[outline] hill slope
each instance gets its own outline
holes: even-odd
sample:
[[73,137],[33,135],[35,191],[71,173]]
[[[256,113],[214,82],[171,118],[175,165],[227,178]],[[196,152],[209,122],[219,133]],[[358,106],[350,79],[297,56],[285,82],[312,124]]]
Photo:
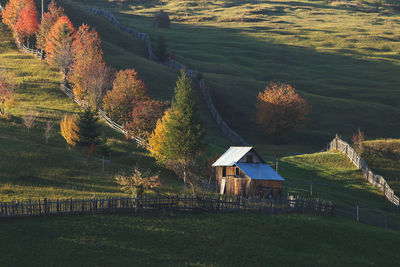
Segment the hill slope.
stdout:
[[[268,2],[233,0],[235,1],[186,1],[181,0],[155,1],[90,1],[84,2],[110,11],[124,24],[148,33],[156,40],[159,34],[164,36],[170,49],[176,52],[177,59],[191,67],[200,70],[209,82],[218,108],[229,124],[251,143],[256,143],[264,150],[276,155],[283,152],[277,150],[268,139],[259,134],[253,122],[255,104],[257,92],[263,89],[267,81],[274,79],[291,82],[313,106],[309,128],[299,133],[294,144],[279,149],[294,152],[316,150],[338,132],[348,137],[359,126],[372,137],[389,136],[397,136],[399,131],[397,120],[400,114],[400,110],[397,104],[400,100],[397,88],[397,76],[400,60],[398,56],[400,49],[396,37],[399,33],[398,21],[393,10],[384,5],[380,13],[364,12],[371,7],[372,1],[363,1],[364,6],[357,10],[350,7],[329,5],[325,0],[278,1]],[[171,29],[157,29],[152,27],[152,16],[161,9],[168,12],[173,20]],[[78,6],[80,2],[71,0]]]
[[[17,200],[48,197],[54,199],[58,198],[81,197],[105,196],[122,195],[113,179],[114,175],[122,169],[126,170],[136,165],[156,171],[161,170],[161,177],[165,185],[163,190],[173,192],[180,191],[180,182],[174,175],[156,166],[152,158],[123,137],[104,125],[102,129],[112,150],[111,163],[106,163],[106,171],[102,173],[102,162],[98,160],[87,161],[85,155],[78,150],[68,150],[67,145],[59,131],[59,121],[64,114],[79,112],[78,106],[58,89],[61,77],[60,73],[51,69],[48,64],[18,50],[8,29],[0,22],[0,69],[15,73],[17,81],[20,85],[16,93],[15,106],[7,111],[9,115],[0,117],[0,201]],[[21,119],[29,110],[33,110],[37,115],[36,126],[28,132]],[[54,125],[53,134],[48,144],[44,143],[43,128],[46,121],[50,121]]]
[[396,194],[400,193],[400,139],[388,139],[386,140],[376,140],[368,141],[364,142],[364,148],[362,156],[366,161],[371,168],[375,172],[383,176],[394,190]]

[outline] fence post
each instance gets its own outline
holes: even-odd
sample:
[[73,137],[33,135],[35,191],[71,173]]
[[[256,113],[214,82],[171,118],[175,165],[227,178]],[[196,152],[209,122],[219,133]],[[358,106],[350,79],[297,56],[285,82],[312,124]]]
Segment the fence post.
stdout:
[[356,208],[356,221],[359,222],[359,207],[357,203]]
[[46,216],[47,212],[47,198],[45,198],[44,201],[44,213]]

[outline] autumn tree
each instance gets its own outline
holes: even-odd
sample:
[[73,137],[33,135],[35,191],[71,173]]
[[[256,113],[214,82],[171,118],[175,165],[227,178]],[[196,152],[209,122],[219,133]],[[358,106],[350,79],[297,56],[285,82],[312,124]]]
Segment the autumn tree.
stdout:
[[141,171],[138,167],[135,167],[132,174],[121,173],[115,176],[116,182],[121,186],[121,190],[135,197],[141,197],[146,189],[153,189],[161,186],[161,183],[159,179],[159,174],[151,174],[149,171],[145,172]]
[[37,43],[37,47],[41,49],[45,49],[46,43],[46,39],[49,34],[52,27],[57,21],[60,17],[65,16],[65,13],[63,8],[57,5],[55,1],[53,0],[48,6],[48,12],[45,12],[40,24],[39,27],[38,31],[36,35]]
[[45,48],[47,54],[46,58],[51,65],[60,69],[64,76],[64,83],[66,76],[73,61],[72,44],[75,38],[76,32],[69,18],[65,16],[61,16],[57,21],[51,28],[50,32],[46,39],[46,43]]
[[0,72],[0,114],[4,115],[5,113],[5,107],[6,107],[8,103],[12,101],[14,94],[14,84],[15,82],[4,74]]
[[100,130],[100,126],[96,112],[91,110],[91,108],[88,108],[78,114],[78,120],[77,125],[79,129],[78,137],[75,141],[78,147],[79,146],[87,149],[88,159],[90,156],[95,150],[97,146],[102,144],[102,142]]
[[274,134],[278,143],[287,142],[294,131],[300,129],[304,128],[307,120],[306,116],[311,110],[311,106],[307,104],[306,100],[301,97],[290,84],[288,84],[277,82],[271,82],[264,91],[259,93],[256,105],[257,112],[256,117],[256,121],[261,130],[268,134]]
[[14,28],[15,31],[19,40],[23,43],[26,38],[28,48],[30,45],[30,37],[36,33],[39,27],[38,14],[37,10],[35,5],[33,5],[29,4],[24,7],[20,14],[17,22]]
[[132,135],[139,136],[144,138],[148,137],[151,132],[155,129],[158,118],[159,119],[164,115],[165,111],[169,108],[170,104],[168,101],[159,101],[151,99],[145,100],[143,101],[139,99],[135,98],[134,100],[133,108],[130,121],[126,124],[125,129],[127,129],[129,134]]
[[161,118],[157,120],[155,129],[154,130],[150,135],[147,142],[148,144],[148,148],[153,157],[155,158],[158,163],[162,164],[166,164],[167,160],[166,156],[163,152],[163,147],[165,143],[167,132],[166,128],[166,124],[169,123],[171,115],[170,114],[175,111],[168,109]]
[[109,115],[112,119],[124,125],[129,123],[134,106],[137,101],[144,101],[149,99],[147,94],[147,90],[143,82],[139,78],[137,72],[133,69],[128,69],[126,70],[122,70],[117,73],[115,79],[113,83],[113,89],[107,92],[103,100],[103,108]]
[[25,7],[25,6],[30,5],[34,6],[34,4],[33,0],[10,0],[5,6],[4,11],[3,9],[2,15],[3,19],[2,20],[6,25],[12,29],[13,29],[17,22],[20,14],[21,12]]
[[61,121],[60,125],[61,133],[64,138],[68,144],[69,145],[69,149],[76,146],[76,142],[79,141],[78,132],[79,134],[79,128],[77,124],[79,118],[75,115],[65,115]]
[[107,89],[111,89],[114,75],[112,68],[107,67],[103,59],[103,52],[101,46],[101,38],[95,30],[86,24],[82,24],[79,28],[75,39],[73,43],[73,50],[74,61],[69,74],[68,79],[73,85],[74,94],[79,98],[87,101],[93,108],[97,110]]
[[[175,93],[171,109],[168,113],[169,118],[165,122],[164,126],[157,125],[155,131],[150,138],[149,143],[160,143],[159,155],[155,157],[172,170],[183,179],[185,188],[187,183],[191,186],[193,195],[197,187],[198,177],[193,170],[196,164],[197,158],[205,146],[203,142],[205,131],[199,116],[197,105],[193,96],[193,92],[191,80],[182,69],[181,74],[176,83]],[[158,137],[156,130],[160,129],[164,129]],[[159,139],[164,139],[161,141],[151,140],[152,138]]]

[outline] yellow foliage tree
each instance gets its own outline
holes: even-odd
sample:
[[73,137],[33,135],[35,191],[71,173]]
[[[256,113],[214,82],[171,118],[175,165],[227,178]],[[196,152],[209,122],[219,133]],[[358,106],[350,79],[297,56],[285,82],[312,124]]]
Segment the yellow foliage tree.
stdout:
[[69,149],[72,147],[74,147],[79,139],[78,134],[79,136],[79,129],[77,125],[78,120],[77,116],[73,115],[65,115],[61,121],[60,126],[62,135],[69,145]]
[[172,110],[170,109],[165,112],[165,113],[163,117],[157,121],[156,126],[156,127],[149,137],[148,140],[148,148],[149,150],[157,161],[161,163],[165,163],[167,159],[164,154],[163,151],[163,145],[165,144],[166,136],[166,124],[170,119]]

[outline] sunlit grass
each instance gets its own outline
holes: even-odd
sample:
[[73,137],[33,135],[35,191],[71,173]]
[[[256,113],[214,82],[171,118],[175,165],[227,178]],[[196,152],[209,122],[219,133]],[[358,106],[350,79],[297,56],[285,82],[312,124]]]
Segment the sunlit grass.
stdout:
[[[358,11],[343,4],[331,5],[323,0],[279,1],[246,1],[242,0],[224,1],[188,1],[178,0],[156,1],[114,1],[108,0],[90,1],[84,3],[111,11],[124,24],[150,34],[155,44],[159,34],[164,36],[170,50],[175,51],[177,59],[191,67],[200,70],[209,82],[217,107],[229,124],[250,143],[259,145],[266,154],[280,156],[290,152],[314,152],[337,133],[349,136],[359,127],[372,137],[397,136],[399,129],[396,120],[400,116],[397,75],[400,61],[399,55],[400,47],[397,37],[400,33],[398,14],[387,6],[383,6],[379,12],[367,11],[374,8],[373,1],[365,1]],[[254,123],[255,102],[257,93],[265,88],[266,82],[273,79],[291,82],[312,105],[313,109],[308,129],[300,132],[292,144],[275,148],[270,138],[261,136]],[[152,28],[152,16],[161,9],[170,14],[172,25],[170,29]],[[152,89],[155,95],[165,93],[161,87]],[[161,73],[157,78],[160,82],[168,79]],[[141,62],[143,71],[146,76],[145,62]],[[106,51],[112,55],[117,55],[116,51]]]
[[[18,50],[12,40],[11,33],[4,25],[0,23],[0,68],[6,72],[15,74],[18,85],[12,107],[5,110],[7,114],[0,117],[0,201],[19,200],[45,198],[80,198],[112,196],[120,196],[124,195],[114,181],[114,175],[121,170],[128,170],[136,165],[143,168],[149,168],[154,172],[161,171],[161,179],[164,184],[162,191],[169,192],[177,192],[181,190],[181,183],[173,174],[157,166],[149,154],[138,148],[119,134],[114,132],[106,126],[102,127],[103,134],[108,138],[107,143],[111,149],[111,163],[105,162],[105,172],[102,171],[102,155],[95,155],[94,159],[88,161],[84,152],[77,149],[68,151],[67,144],[60,134],[59,123],[63,114],[79,112],[79,107],[59,90],[60,73],[50,68],[48,64]],[[37,117],[35,127],[28,132],[27,128],[23,125],[22,118],[30,110],[34,110]],[[54,125],[49,143],[45,145],[44,126],[48,120]],[[110,155],[105,155],[106,161]]]

